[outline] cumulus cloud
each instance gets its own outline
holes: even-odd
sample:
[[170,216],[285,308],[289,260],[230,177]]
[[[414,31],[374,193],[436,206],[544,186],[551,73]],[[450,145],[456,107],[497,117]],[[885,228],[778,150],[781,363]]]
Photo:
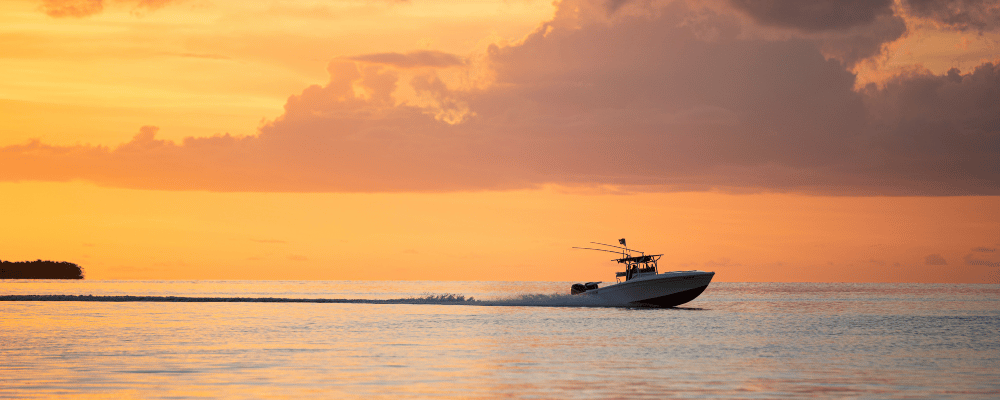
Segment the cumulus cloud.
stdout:
[[[48,15],[52,17],[84,17],[99,13],[104,10],[106,0],[42,0],[42,10]],[[117,3],[129,3],[134,4],[133,10],[138,11],[148,11],[157,9],[177,0],[118,0]]]
[[949,28],[961,31],[971,30],[984,31],[992,31],[1000,28],[1000,1],[996,0],[903,0],[902,4],[906,10],[915,16],[931,20],[941,24]]
[[895,171],[899,179],[923,180],[929,184],[980,189],[971,191],[986,194],[996,194],[1000,185],[1000,160],[997,156],[997,150],[1000,146],[1000,119],[996,118],[1000,106],[1000,65],[984,63],[965,75],[954,69],[943,75],[934,75],[928,72],[918,72],[898,77],[879,89],[868,87],[866,98],[872,119],[873,133],[868,139],[870,144],[869,165],[876,171]]
[[947,265],[946,261],[941,255],[937,254],[931,254],[925,257],[925,265]]
[[443,52],[426,50],[407,53],[381,53],[349,57],[346,59],[376,64],[383,64],[405,69],[409,68],[430,67],[438,68],[447,67],[460,66],[465,64],[463,59],[455,55]]
[[818,0],[810,1],[788,0],[729,0],[733,6],[751,16],[760,23],[765,25],[795,28],[807,31],[818,31],[844,29],[850,27],[867,25],[875,21],[878,17],[892,15],[893,0]]
[[872,23],[840,31],[829,31],[811,35],[817,42],[825,55],[841,60],[849,67],[855,65],[861,61],[882,54],[884,46],[904,36],[908,30],[905,21],[897,16],[880,16]]
[[[954,70],[942,76],[920,71],[901,76],[883,86],[855,90],[854,76],[841,61],[827,57],[819,41],[806,37],[767,38],[744,35],[741,18],[724,10],[692,9],[684,2],[673,2],[645,13],[623,8],[610,18],[604,1],[567,0],[561,3],[554,19],[516,45],[490,47],[483,59],[492,83],[472,89],[449,87],[432,68],[412,69],[417,66],[450,66],[461,59],[444,53],[379,54],[336,60],[329,65],[330,81],[289,97],[282,116],[264,125],[257,136],[192,138],[176,143],[156,139],[156,127],[145,127],[129,142],[115,148],[83,146],[48,146],[37,141],[0,149],[0,180],[90,180],[103,185],[142,188],[232,191],[433,191],[527,188],[550,183],[569,185],[618,185],[639,190],[787,191],[844,195],[1000,195],[1000,167],[995,153],[1000,135],[996,111],[1000,106],[1000,67],[987,63],[966,74]],[[403,89],[417,94],[421,102],[399,97]]]
[[903,36],[907,30],[905,21],[894,13],[893,0],[833,0],[811,1],[781,0],[729,0],[733,7],[762,25],[797,30],[803,37],[817,42],[825,55],[841,60],[848,66],[881,53],[882,46]]

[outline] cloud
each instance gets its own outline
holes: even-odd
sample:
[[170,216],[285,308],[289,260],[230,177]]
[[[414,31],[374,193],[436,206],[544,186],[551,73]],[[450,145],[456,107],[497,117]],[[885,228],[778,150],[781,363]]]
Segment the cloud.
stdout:
[[960,31],[974,30],[981,31],[992,31],[1000,28],[1000,1],[994,0],[903,0],[902,5],[910,13],[915,16],[931,20],[941,24],[948,28]]
[[964,256],[965,265],[972,266],[1000,267],[1000,260],[996,259],[997,248],[991,247],[979,246],[971,249],[971,253]]
[[45,13],[52,17],[83,17],[98,13],[103,10],[103,0],[42,0],[42,8]]
[[764,25],[794,28],[806,31],[838,30],[858,26],[868,25],[881,16],[889,16],[893,14],[892,6],[893,0],[818,0],[810,1],[788,0],[730,0],[731,4],[737,9],[752,17],[758,22]]
[[1000,195],[1000,166],[994,150],[1000,146],[1000,67],[986,62],[967,74],[954,70],[942,76],[916,70],[881,85],[855,90],[855,78],[842,62],[825,55],[822,42],[803,36],[772,38],[746,35],[744,21],[731,11],[691,8],[684,2],[673,2],[654,10],[620,8],[614,16],[607,17],[605,3],[568,0],[561,3],[555,17],[521,42],[507,46],[490,46],[480,65],[456,67],[485,69],[490,83],[466,89],[443,81],[436,70],[412,67],[450,65],[458,58],[438,52],[359,56],[329,63],[330,82],[309,87],[288,99],[282,116],[265,124],[257,136],[189,138],[177,143],[156,139],[156,127],[145,127],[129,142],[117,147],[49,146],[38,141],[0,148],[0,180],[88,180],[106,186],[172,190],[360,192],[494,190],[537,187],[544,184],[621,186],[634,190],[677,191],[684,190],[765,191],[844,195]]
[[965,256],[964,257],[965,264],[969,266],[977,266],[996,267],[1000,267],[1000,261],[993,261],[982,259],[977,259],[974,255],[970,253]]
[[996,150],[1000,144],[1000,120],[996,116],[996,110],[1000,110],[1000,65],[984,63],[965,75],[954,69],[943,75],[934,75],[928,72],[918,72],[898,77],[879,89],[869,87],[866,98],[875,130],[869,138],[871,150],[869,164],[874,171],[894,171],[897,180],[922,181],[926,184],[940,185],[939,191],[969,192],[984,194],[997,194],[1000,190],[1000,158],[996,158]]
[[623,6],[630,2],[630,0],[606,0],[604,4],[606,9],[609,16],[613,14],[619,10]]
[[[42,0],[42,10],[48,15],[52,17],[75,17],[80,18],[96,14],[102,12],[106,3],[105,0]],[[151,11],[162,7],[178,0],[118,0],[117,3],[131,3],[135,4],[132,12],[143,11]]]
[[800,37],[815,41],[827,57],[839,59],[849,66],[881,53],[883,45],[901,37],[908,31],[905,21],[894,13],[892,0],[846,0],[799,1],[791,0],[730,0],[732,6],[759,24],[772,27],[792,29],[800,33]]
[[465,64],[463,59],[455,55],[438,51],[430,51],[426,50],[407,53],[381,53],[355,56],[345,58],[349,60],[358,61],[367,63],[388,65],[400,68],[410,68],[429,67],[438,68],[460,66]]
[[937,254],[931,254],[925,257],[925,265],[947,265],[946,261],[941,255]]
[[861,61],[882,54],[884,46],[904,36],[908,31],[906,23],[903,19],[897,16],[880,16],[873,23],[854,27],[841,31],[828,31],[815,34],[807,35],[817,41],[818,45],[825,55],[843,61],[849,68]]

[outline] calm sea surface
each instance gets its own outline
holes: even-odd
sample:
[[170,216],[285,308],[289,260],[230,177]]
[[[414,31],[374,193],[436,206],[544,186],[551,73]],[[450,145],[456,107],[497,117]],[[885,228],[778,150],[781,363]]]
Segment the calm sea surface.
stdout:
[[[644,309],[597,306],[567,295],[570,283],[504,282],[315,281],[0,281],[0,296],[41,295],[74,301],[0,301],[0,398],[562,398],[1000,398],[1000,285],[713,283],[702,296],[678,309]],[[178,302],[190,298],[360,299],[370,303]]]

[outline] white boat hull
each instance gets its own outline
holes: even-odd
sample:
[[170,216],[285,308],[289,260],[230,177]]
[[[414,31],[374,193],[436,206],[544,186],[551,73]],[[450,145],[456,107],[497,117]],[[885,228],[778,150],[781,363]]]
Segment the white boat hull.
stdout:
[[651,273],[642,275],[621,283],[586,291],[583,295],[597,296],[610,304],[631,304],[662,307],[674,307],[689,302],[699,296],[708,286],[715,273],[700,271],[679,271],[657,274]]

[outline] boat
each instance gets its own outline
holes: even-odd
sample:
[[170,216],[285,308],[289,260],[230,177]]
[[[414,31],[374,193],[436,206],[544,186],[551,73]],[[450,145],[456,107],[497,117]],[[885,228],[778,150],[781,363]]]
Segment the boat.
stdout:
[[616,248],[621,251],[584,247],[573,247],[579,249],[603,251],[622,254],[620,258],[613,259],[618,263],[625,265],[625,271],[616,273],[616,283],[601,287],[601,282],[578,283],[571,286],[571,294],[578,295],[595,296],[608,303],[658,307],[675,307],[692,301],[705,291],[716,272],[708,272],[699,270],[659,272],[657,263],[663,254],[646,255],[644,252],[628,248],[624,238],[618,241],[623,247],[594,242],[592,244]]

